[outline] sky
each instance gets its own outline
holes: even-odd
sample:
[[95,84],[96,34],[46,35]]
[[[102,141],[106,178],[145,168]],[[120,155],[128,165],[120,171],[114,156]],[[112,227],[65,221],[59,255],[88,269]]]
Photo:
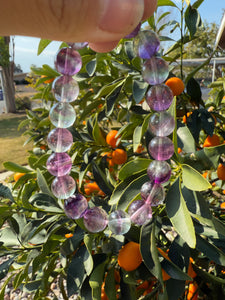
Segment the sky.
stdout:
[[[37,57],[37,52],[38,46],[40,39],[36,38],[17,36],[15,36],[15,63],[20,65],[24,73],[25,72],[29,72],[32,64],[37,65],[35,66],[40,67],[44,64],[48,64],[53,67],[54,59],[55,55],[59,46],[62,42],[53,42]],[[219,25],[223,15],[223,11],[225,8],[225,0],[204,0],[204,1],[199,8],[199,12],[201,16],[203,21],[207,21],[209,24],[214,22]],[[179,4],[181,0],[174,0],[175,3]],[[196,1],[191,0],[191,3],[194,3]]]

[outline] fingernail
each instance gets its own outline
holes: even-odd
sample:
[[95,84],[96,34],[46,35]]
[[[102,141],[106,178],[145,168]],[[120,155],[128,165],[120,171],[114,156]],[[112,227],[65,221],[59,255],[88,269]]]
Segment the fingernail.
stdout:
[[126,31],[129,33],[129,30],[132,30],[138,23],[141,19],[143,14],[144,8],[144,0],[104,0],[104,5],[105,5],[101,20],[100,19],[99,27],[101,30],[110,32],[115,33],[122,33]]

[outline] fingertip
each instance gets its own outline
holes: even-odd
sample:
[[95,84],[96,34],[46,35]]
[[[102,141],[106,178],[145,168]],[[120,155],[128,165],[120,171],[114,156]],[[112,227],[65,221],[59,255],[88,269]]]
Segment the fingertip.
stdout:
[[89,43],[89,47],[94,51],[95,51],[99,53],[105,53],[113,50],[117,45],[119,41],[115,41],[111,42],[105,42],[93,43]]

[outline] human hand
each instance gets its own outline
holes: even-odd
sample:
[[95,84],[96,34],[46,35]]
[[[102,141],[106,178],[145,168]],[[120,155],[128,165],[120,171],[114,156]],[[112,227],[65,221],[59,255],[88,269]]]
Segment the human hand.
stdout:
[[11,35],[20,35],[31,36],[55,40],[59,40],[69,42],[81,42],[88,41],[91,48],[98,52],[106,52],[112,50],[117,44],[119,40],[131,32],[137,26],[140,21],[145,19],[152,15],[156,7],[157,0],[65,0],[8,0],[1,3],[0,35],[4,36]]

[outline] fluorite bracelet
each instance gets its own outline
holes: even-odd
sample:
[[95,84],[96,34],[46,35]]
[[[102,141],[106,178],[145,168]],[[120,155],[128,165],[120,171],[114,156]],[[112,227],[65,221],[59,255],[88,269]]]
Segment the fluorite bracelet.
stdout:
[[146,101],[153,113],[150,117],[149,122],[149,129],[155,137],[150,142],[148,146],[149,152],[153,159],[147,170],[149,181],[142,185],[140,192],[141,200],[134,200],[128,208],[128,212],[120,210],[116,210],[107,215],[106,211],[99,207],[95,207],[89,208],[87,200],[82,194],[76,192],[76,184],[73,178],[69,174],[72,167],[72,161],[67,152],[73,144],[73,136],[67,128],[73,125],[76,115],[73,106],[69,103],[76,100],[79,94],[79,87],[77,81],[72,77],[79,72],[82,66],[81,56],[77,50],[85,46],[87,43],[79,43],[69,44],[69,47],[60,49],[56,57],[55,64],[55,69],[63,75],[56,78],[53,84],[53,93],[55,98],[58,102],[52,107],[49,114],[51,122],[56,128],[51,131],[47,138],[48,146],[53,152],[47,160],[47,169],[55,178],[52,183],[51,188],[53,195],[60,199],[64,199],[64,209],[66,214],[69,218],[76,219],[83,218],[84,225],[89,232],[96,233],[104,230],[107,226],[113,234],[124,234],[128,232],[132,223],[138,225],[142,225],[149,221],[152,217],[152,206],[157,206],[163,203],[165,198],[165,191],[162,184],[168,181],[171,175],[171,169],[166,160],[170,159],[174,152],[173,142],[167,137],[174,131],[175,123],[173,116],[167,111],[173,100],[173,94],[169,87],[162,83],[167,79],[169,72],[168,65],[162,58],[157,55],[160,45],[159,37],[151,30],[139,31],[140,24],[131,35],[125,38],[134,38],[133,42],[134,50],[140,58],[144,60],[142,71],[143,79],[151,86],[146,95]]

